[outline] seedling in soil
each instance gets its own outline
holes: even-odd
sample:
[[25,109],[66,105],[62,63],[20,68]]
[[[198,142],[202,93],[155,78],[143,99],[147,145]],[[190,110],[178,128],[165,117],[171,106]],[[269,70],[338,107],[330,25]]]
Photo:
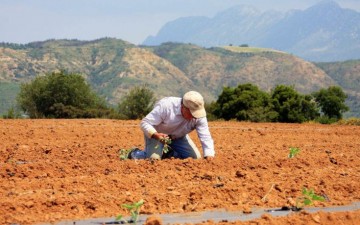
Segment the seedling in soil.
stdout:
[[299,155],[300,149],[299,148],[291,147],[290,150],[290,154],[289,152],[288,158],[294,158],[298,153]]
[[[163,153],[168,153],[171,149],[172,148],[168,145],[170,145],[172,141],[169,137],[164,137],[160,138],[159,142],[163,143],[164,147],[163,145]],[[157,148],[160,146],[158,145],[155,147]]]
[[120,149],[119,152],[119,156],[120,160],[125,160],[129,158],[129,153],[134,149],[130,148],[128,149]]
[[[122,204],[121,206],[129,210],[131,215],[131,219],[128,221],[126,222],[131,223],[136,223],[140,214],[140,209],[141,207],[144,203],[145,202],[141,199],[140,201],[130,204]],[[115,220],[118,221],[122,221],[122,215],[118,215]]]
[[302,191],[302,196],[297,198],[296,203],[296,207],[299,211],[300,210],[305,206],[313,205],[314,201],[325,201],[325,198],[322,196],[315,194],[314,190],[312,189],[308,189],[304,187]]

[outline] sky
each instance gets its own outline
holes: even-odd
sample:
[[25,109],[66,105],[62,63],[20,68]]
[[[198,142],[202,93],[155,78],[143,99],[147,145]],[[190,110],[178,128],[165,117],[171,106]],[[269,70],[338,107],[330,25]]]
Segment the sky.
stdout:
[[[250,5],[262,11],[268,10],[287,11],[293,9],[298,9],[303,10],[321,1],[322,0],[0,0],[0,42],[19,43],[23,44],[36,41],[42,41],[50,39],[67,39],[92,40],[105,37],[109,37],[121,39],[137,45],[142,43],[149,35],[156,35],[162,26],[169,22],[181,17],[194,16],[202,16],[211,17],[220,12],[233,6],[240,5]],[[360,0],[335,0],[341,7],[352,9],[360,12]]]

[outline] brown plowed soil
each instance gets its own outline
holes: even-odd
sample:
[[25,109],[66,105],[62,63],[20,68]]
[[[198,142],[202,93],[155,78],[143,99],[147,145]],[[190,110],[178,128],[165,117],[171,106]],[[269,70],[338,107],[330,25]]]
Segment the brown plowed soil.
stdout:
[[[237,210],[247,212],[253,207],[278,207],[292,205],[300,195],[303,187],[312,188],[318,194],[327,197],[327,202],[315,202],[315,206],[328,206],[348,204],[360,201],[360,126],[305,124],[288,124],[225,122],[209,122],[210,127],[215,143],[217,156],[211,161],[186,159],[182,160],[172,159],[160,161],[140,160],[119,161],[118,150],[135,146],[143,148],[143,137],[138,121],[105,120],[47,120],[0,120],[0,224],[34,224],[42,222],[53,222],[65,219],[76,219],[100,217],[111,217],[120,214],[126,215],[127,211],[119,206],[124,203],[132,203],[143,199],[145,203],[141,212],[146,214],[200,211],[219,209]],[[321,219],[323,214],[309,215],[302,213],[293,218],[306,224]],[[360,219],[358,211],[335,216],[348,218],[341,221],[357,224]],[[260,220],[265,224],[270,221],[274,224],[289,224],[288,221],[265,216]],[[294,158],[288,158],[289,150],[292,146],[300,149],[300,153]],[[200,145],[195,132],[190,134],[200,148]],[[331,220],[334,216],[325,216]]]

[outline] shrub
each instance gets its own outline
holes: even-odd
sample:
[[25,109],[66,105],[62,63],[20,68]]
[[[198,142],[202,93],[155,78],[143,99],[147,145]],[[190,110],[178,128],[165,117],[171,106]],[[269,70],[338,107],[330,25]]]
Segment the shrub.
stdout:
[[324,116],[321,116],[315,119],[315,121],[321,124],[330,124],[335,123],[339,120],[335,118],[329,118],[328,116],[322,115]]
[[312,101],[312,97],[308,95],[301,95],[291,86],[282,85],[278,85],[272,92],[271,96],[273,103],[275,111],[279,113],[278,122],[288,122],[299,123],[307,121],[314,119],[318,116],[318,111],[315,102]]
[[334,118],[337,120],[342,119],[342,113],[343,113],[349,110],[349,108],[345,105],[345,101],[347,97],[347,96],[340,87],[336,86],[332,86],[327,89],[322,89],[318,92],[314,92],[313,95],[322,112],[326,117],[330,118]]
[[136,86],[130,90],[130,92],[123,98],[122,102],[120,102],[118,106],[119,114],[125,118],[126,119],[140,119],[146,116],[152,109],[155,103],[155,100],[154,93],[145,85],[141,86]]
[[272,110],[272,106],[270,98],[268,94],[258,89],[258,87],[254,85],[250,84],[243,84],[236,87],[237,88],[225,87],[224,86],[223,91],[220,95],[214,106],[212,106],[213,111],[212,112],[216,117],[225,119],[226,120],[234,119],[241,120],[248,120],[256,122],[260,122],[271,121],[276,120],[277,113]]
[[32,82],[21,85],[21,87],[17,99],[19,106],[32,118],[79,118],[100,117],[105,116],[102,114],[108,110],[104,100],[100,98],[94,93],[81,75],[77,74],[68,74],[63,71],[36,77]]
[[360,119],[358,118],[350,118],[348,119],[342,119],[337,122],[337,124],[342,125],[355,125],[360,126]]

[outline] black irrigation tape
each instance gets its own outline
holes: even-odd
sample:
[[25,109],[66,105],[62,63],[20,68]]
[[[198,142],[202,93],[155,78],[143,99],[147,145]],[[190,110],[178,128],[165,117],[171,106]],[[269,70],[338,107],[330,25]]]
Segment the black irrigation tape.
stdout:
[[[283,208],[263,209],[253,209],[251,213],[246,214],[242,212],[220,210],[216,211],[196,212],[187,213],[165,214],[157,214],[156,216],[160,217],[164,224],[175,224],[196,223],[200,223],[209,220],[216,222],[227,221],[225,222],[242,221],[247,221],[261,218],[261,216],[265,214],[269,214],[275,217],[284,216],[288,215],[292,213],[297,213],[298,209],[294,210],[289,207],[281,207]],[[306,207],[304,210],[310,213],[313,213],[321,211],[326,212],[342,212],[360,210],[360,202],[356,202],[352,204],[344,206],[320,207]],[[57,223],[52,223],[52,225],[78,225],[99,224],[97,225],[106,224],[121,224],[121,222],[115,221],[114,218],[98,218],[96,219],[90,219],[74,221],[65,221]],[[137,224],[145,224],[146,218],[152,215],[140,215]],[[37,224],[40,225],[50,225],[50,223]]]

